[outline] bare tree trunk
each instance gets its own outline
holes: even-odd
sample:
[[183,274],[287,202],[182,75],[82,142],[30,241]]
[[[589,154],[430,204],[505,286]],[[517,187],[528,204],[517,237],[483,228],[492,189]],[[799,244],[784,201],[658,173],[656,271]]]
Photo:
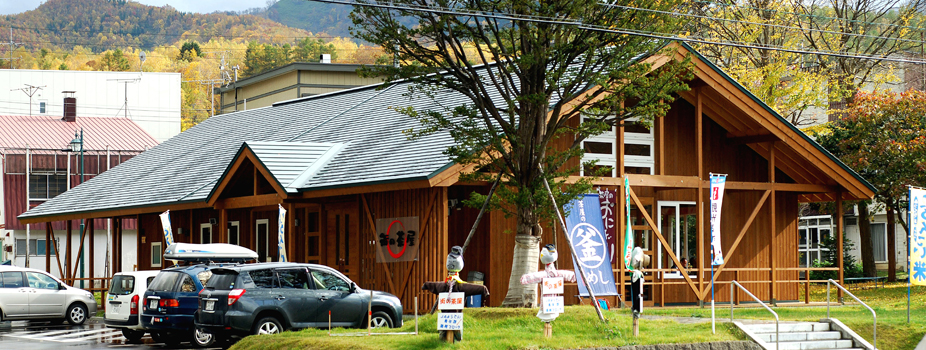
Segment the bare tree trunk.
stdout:
[[501,306],[504,307],[517,307],[532,308],[537,306],[537,284],[533,284],[521,285],[520,280],[522,275],[538,271],[539,257],[540,237],[526,234],[517,234],[515,238],[515,245],[513,255],[513,260],[509,282],[508,292]]
[[886,208],[887,218],[887,239],[888,261],[888,271],[887,282],[896,282],[896,270],[895,225],[895,218],[894,203],[889,203]]
[[857,249],[859,249],[861,253],[861,260],[864,276],[871,277],[877,277],[877,271],[873,256],[870,223],[870,215],[867,203],[861,202],[857,204],[859,213],[858,222],[860,239]]

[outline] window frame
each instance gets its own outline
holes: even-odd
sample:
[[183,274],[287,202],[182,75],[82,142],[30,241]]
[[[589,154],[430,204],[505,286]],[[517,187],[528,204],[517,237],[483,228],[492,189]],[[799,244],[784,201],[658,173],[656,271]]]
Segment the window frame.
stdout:
[[[687,216],[681,214],[681,206],[692,206],[697,207],[697,203],[692,201],[659,201],[656,206],[658,215],[656,223],[659,231],[666,239],[669,244],[672,245],[673,251],[678,259],[686,258],[688,262],[688,274],[690,278],[697,278],[697,269],[692,268],[692,257],[681,254],[684,247],[688,240],[688,232],[682,229],[682,222],[680,219]],[[676,232],[667,233],[662,226],[663,220],[662,207],[675,208],[675,217],[680,220],[676,220]],[[667,279],[677,279],[684,278],[681,273],[681,269],[676,269],[675,271],[663,273],[663,277]],[[663,250],[666,248],[657,243],[657,268],[671,268],[662,266]],[[694,239],[697,240],[697,235]]]
[[[871,222],[871,231],[872,251],[875,264],[876,263],[889,263],[888,259],[889,255],[887,247],[888,242],[887,239],[887,222]],[[879,260],[874,246],[875,242],[874,228],[876,225],[884,228],[881,234],[883,238],[883,251],[883,260]]]
[[[46,239],[30,238],[28,246],[28,256],[43,256],[46,254],[44,253]],[[26,240],[24,239],[17,238],[14,243],[15,256],[19,257],[22,256],[27,256],[20,253],[20,244]],[[59,241],[55,239],[55,243],[51,244],[51,248],[52,252],[50,256],[56,256],[58,249],[57,242]],[[39,247],[41,247],[43,251],[40,255],[39,251]]]
[[[200,235],[199,240],[201,244],[206,244],[213,243],[214,239],[214,233],[212,227],[213,225],[207,222],[208,223],[201,223],[200,226],[199,236]],[[208,242],[206,242],[204,238],[205,232],[206,231],[208,231],[209,238],[210,238]]]

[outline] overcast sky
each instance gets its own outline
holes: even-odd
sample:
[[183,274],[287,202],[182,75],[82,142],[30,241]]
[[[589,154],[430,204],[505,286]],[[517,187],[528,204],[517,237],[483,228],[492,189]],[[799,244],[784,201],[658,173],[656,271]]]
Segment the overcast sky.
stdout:
[[[157,6],[170,5],[179,11],[184,12],[209,13],[217,11],[239,11],[256,7],[266,7],[266,0],[197,0],[193,1],[187,0],[132,0],[132,2],[137,2],[148,5]],[[0,0],[0,14],[17,14],[37,8],[45,0]]]

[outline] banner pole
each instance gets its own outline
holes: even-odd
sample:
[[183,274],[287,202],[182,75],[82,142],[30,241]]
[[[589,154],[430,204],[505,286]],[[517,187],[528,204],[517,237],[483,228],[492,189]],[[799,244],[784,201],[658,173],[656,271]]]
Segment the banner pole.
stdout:
[[[715,323],[715,306],[714,285],[713,252],[711,252],[711,316],[712,334],[716,334]],[[732,299],[731,304],[732,306]]]
[[[908,237],[907,248],[908,252],[907,256],[908,262],[908,285],[907,320],[908,324],[910,324],[911,288],[912,284],[913,268],[911,250],[911,244],[912,240],[911,237],[913,228],[912,224],[908,230]],[[913,216],[910,206],[912,206],[912,194],[913,186],[909,186],[908,193],[908,201],[911,203],[908,203],[908,218],[907,223],[910,224]]]
[[[571,254],[574,260],[575,261],[579,261],[572,247],[572,241],[569,235],[569,231],[560,212],[554,196],[546,178],[543,176],[543,182],[552,202],[557,215],[557,219],[560,221],[565,236],[569,245]],[[579,263],[576,267],[579,271],[583,282],[588,290],[591,301],[595,308],[598,316],[602,322],[607,322],[603,316],[600,306],[594,293],[588,284],[588,279],[586,278],[584,270]],[[542,174],[544,173],[541,165],[540,169]]]

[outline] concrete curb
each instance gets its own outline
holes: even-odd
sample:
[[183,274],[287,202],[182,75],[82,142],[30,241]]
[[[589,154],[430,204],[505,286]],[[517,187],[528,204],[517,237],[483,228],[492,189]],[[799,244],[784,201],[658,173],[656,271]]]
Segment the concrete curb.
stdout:
[[727,342],[713,342],[705,343],[683,344],[669,344],[647,345],[641,345],[617,347],[608,347],[586,348],[580,350],[763,350],[758,344],[747,341],[729,341]]

